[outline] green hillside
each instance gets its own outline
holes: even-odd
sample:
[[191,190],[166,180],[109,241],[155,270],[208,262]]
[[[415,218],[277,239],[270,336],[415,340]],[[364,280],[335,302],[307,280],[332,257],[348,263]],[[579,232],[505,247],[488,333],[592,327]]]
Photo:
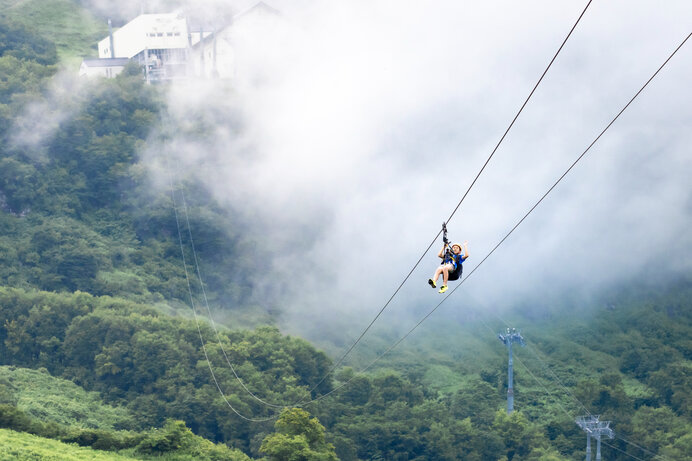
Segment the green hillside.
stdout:
[[0,459],[6,460],[29,461],[122,461],[138,459],[112,453],[108,453],[51,440],[28,434],[0,428]]
[[72,0],[0,0],[0,18],[10,23],[24,26],[34,31],[41,37],[54,43],[61,61],[65,61],[72,70],[77,68],[82,57],[98,57],[96,42],[107,35],[107,25],[103,22],[96,19],[91,13],[80,6],[79,2]]
[[79,427],[111,430],[116,429],[131,429],[135,427],[131,414],[123,408],[114,407],[103,403],[99,394],[92,392],[86,392],[71,381],[53,377],[44,369],[36,370],[4,366],[0,370],[0,403],[6,404],[11,403],[28,416],[46,422],[50,421],[68,427],[74,426]]
[[7,460],[108,460],[142,460],[183,461],[203,460],[214,461],[250,461],[250,458],[237,451],[221,445],[217,445],[195,436],[181,424],[171,423],[162,432],[151,431],[147,437],[143,437],[140,443],[136,448],[124,449],[118,452],[79,446],[84,444],[85,439],[77,439],[67,443],[31,434],[4,429],[0,429],[0,459]]

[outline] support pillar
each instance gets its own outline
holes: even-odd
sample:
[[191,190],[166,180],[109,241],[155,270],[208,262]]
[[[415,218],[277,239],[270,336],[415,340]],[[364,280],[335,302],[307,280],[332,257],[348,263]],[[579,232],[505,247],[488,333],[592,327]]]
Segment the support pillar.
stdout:
[[587,434],[586,461],[591,461],[591,438],[595,436],[597,445],[596,454],[596,461],[601,461],[601,438],[604,434],[611,439],[614,437],[614,433],[609,427],[610,421],[599,421],[599,416],[595,415],[589,415],[587,416],[583,416],[577,419],[576,422]]
[[514,328],[507,328],[505,334],[498,334],[498,338],[508,347],[508,380],[507,403],[507,412],[509,415],[513,411],[514,403],[513,376],[513,361],[512,344],[516,342],[522,346],[526,346],[524,340],[520,333]]

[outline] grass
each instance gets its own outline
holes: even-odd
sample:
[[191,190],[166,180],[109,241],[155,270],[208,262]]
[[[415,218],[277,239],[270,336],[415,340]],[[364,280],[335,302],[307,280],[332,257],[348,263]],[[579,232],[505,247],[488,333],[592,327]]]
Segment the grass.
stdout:
[[447,366],[439,364],[434,364],[429,367],[424,374],[422,382],[426,387],[444,394],[455,392],[463,388],[463,384],[469,379],[460,373],[456,372]]
[[654,397],[655,391],[641,382],[634,378],[628,377],[624,377],[623,380],[624,389],[627,395],[632,398],[646,399],[649,398]]
[[0,429],[0,459],[4,460],[31,461],[124,461],[136,459],[108,452],[104,452],[39,437],[24,433],[20,433],[5,429]]
[[126,409],[107,405],[102,402],[97,392],[88,392],[70,381],[54,377],[44,371],[21,368],[2,366],[0,370],[0,392],[5,400],[9,400],[25,413],[42,421],[51,421],[66,426],[101,429],[132,429],[134,419]]
[[97,57],[96,43],[107,35],[107,25],[98,20],[75,1],[71,0],[0,0],[0,15],[13,22],[19,23],[36,31],[41,36],[55,43],[59,58],[67,68],[76,70],[83,57]]

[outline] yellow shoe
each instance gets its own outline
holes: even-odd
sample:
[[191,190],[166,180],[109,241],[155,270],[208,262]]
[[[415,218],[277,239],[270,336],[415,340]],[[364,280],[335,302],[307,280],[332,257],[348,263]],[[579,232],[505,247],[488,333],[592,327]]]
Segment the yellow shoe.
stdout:
[[436,283],[433,279],[429,279],[428,282],[431,286],[432,288],[436,288]]
[[439,291],[439,293],[443,293],[447,291],[448,288],[447,285],[442,285]]

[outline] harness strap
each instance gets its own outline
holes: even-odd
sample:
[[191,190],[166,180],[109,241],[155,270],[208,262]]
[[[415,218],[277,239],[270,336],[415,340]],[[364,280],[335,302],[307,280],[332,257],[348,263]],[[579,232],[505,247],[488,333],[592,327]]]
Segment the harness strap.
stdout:
[[451,250],[449,247],[449,241],[447,237],[447,229],[446,224],[444,221],[442,224],[443,240],[443,242],[445,246],[445,251],[443,261],[443,263],[449,260],[453,263],[453,259],[452,257]]

